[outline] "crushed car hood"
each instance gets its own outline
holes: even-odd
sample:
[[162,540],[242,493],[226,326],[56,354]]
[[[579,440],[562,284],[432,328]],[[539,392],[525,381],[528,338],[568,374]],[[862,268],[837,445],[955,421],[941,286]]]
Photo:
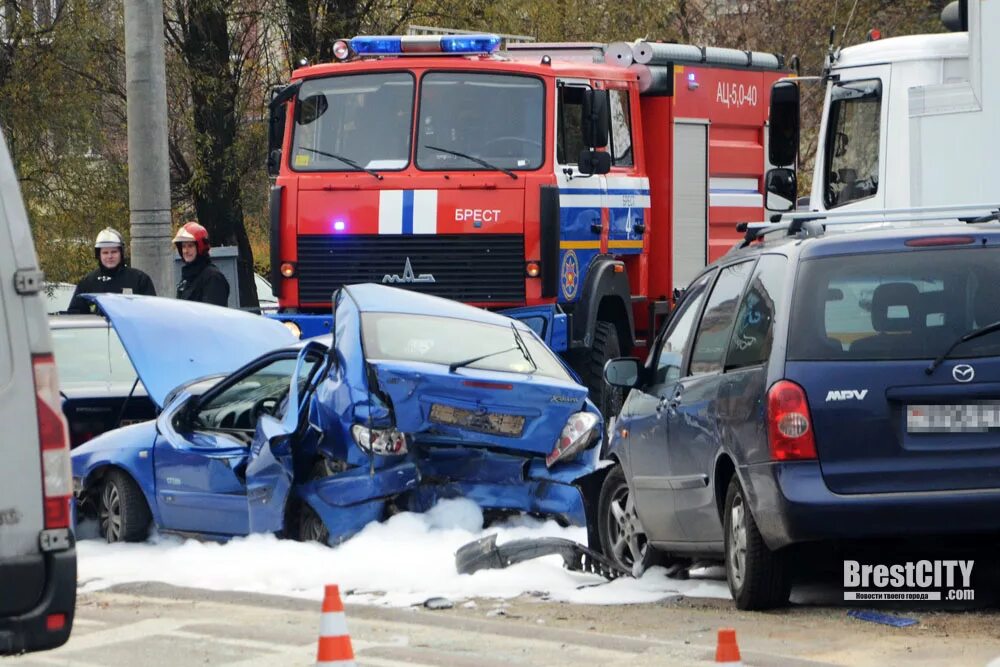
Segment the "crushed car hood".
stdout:
[[568,418],[573,413],[586,410],[587,389],[577,384],[543,376],[465,369],[451,373],[446,366],[428,363],[372,361],[371,365],[377,377],[380,388],[391,400],[396,426],[400,431],[411,434],[418,443],[476,445],[545,455],[551,452]]
[[268,351],[295,344],[298,340],[286,327],[277,321],[237,310],[175,299],[115,294],[94,294],[87,297],[98,304],[113,326],[151,399],[162,409],[167,396],[172,389],[195,378],[233,371]]

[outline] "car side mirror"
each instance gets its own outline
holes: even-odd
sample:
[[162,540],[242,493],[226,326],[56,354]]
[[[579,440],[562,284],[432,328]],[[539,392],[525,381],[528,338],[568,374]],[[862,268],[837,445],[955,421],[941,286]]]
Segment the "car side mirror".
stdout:
[[639,359],[630,357],[609,360],[605,365],[604,370],[604,377],[608,384],[617,387],[632,388],[638,385],[641,377],[642,370],[642,366]]
[[585,149],[579,155],[577,166],[581,174],[588,175],[599,175],[609,173],[612,165],[611,155],[607,152],[601,152]]
[[285,457],[291,455],[291,439],[286,433],[270,438],[269,444],[273,457]]
[[795,170],[787,168],[775,168],[768,171],[765,178],[766,206],[767,210],[783,212],[792,210],[795,206],[797,193],[797,182]]
[[607,90],[598,90],[588,89],[584,92],[582,110],[582,125],[581,129],[583,144],[589,148],[602,148],[607,146],[609,141],[610,109],[609,94]]

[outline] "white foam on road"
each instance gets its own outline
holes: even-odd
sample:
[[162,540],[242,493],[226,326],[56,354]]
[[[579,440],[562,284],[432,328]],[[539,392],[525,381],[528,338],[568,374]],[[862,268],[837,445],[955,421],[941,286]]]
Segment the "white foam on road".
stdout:
[[442,501],[426,514],[400,513],[383,523],[372,523],[350,540],[333,549],[318,544],[281,540],[269,535],[253,535],[220,544],[158,535],[145,543],[108,545],[98,540],[82,540],[77,544],[80,591],[95,591],[120,583],[161,582],[184,587],[263,593],[321,599],[324,585],[338,583],[342,592],[349,592],[346,601],[405,607],[438,595],[457,601],[475,597],[506,599],[529,593],[544,593],[549,599],[583,604],[614,604],[645,603],[675,596],[730,598],[725,581],[668,579],[663,568],[652,568],[639,579],[624,578],[608,583],[598,576],[566,571],[559,556],[549,556],[498,570],[483,570],[471,575],[458,575],[453,554],[464,544],[494,532],[498,534],[497,544],[521,538],[559,537],[587,543],[584,528],[562,528],[554,522],[522,518],[484,529],[482,511],[472,502],[460,499]]

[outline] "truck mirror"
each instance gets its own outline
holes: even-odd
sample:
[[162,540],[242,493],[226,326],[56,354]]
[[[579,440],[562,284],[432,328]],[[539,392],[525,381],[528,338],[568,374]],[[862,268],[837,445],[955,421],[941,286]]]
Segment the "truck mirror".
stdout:
[[607,146],[609,139],[610,116],[609,107],[609,91],[588,89],[584,92],[582,115],[582,137],[584,146],[591,148],[602,148]]
[[780,167],[794,167],[798,153],[800,130],[800,105],[798,84],[790,81],[779,81],[772,85],[769,114],[770,122],[768,155],[770,164]]
[[785,212],[791,210],[795,205],[797,193],[797,182],[795,170],[787,168],[775,168],[768,171],[765,178],[766,202],[766,208],[771,211]]
[[272,89],[269,105],[268,148],[267,169],[269,176],[277,176],[280,168],[282,143],[284,138],[286,117],[286,103],[295,96],[301,86],[301,81],[279,88]]
[[282,152],[280,148],[275,148],[269,152],[266,165],[267,165],[267,172],[269,176],[274,177],[278,176],[280,172],[280,167]]
[[612,165],[611,155],[607,152],[601,152],[585,149],[579,155],[577,166],[581,174],[588,175],[600,175],[609,173]]

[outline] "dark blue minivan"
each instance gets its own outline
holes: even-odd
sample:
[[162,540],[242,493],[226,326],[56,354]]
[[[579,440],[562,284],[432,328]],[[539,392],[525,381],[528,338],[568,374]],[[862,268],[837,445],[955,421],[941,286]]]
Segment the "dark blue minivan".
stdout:
[[789,593],[789,546],[798,543],[947,534],[999,534],[1000,520],[1000,224],[951,222],[870,225],[866,228],[801,221],[749,231],[746,242],[709,267],[690,284],[645,362],[633,358],[609,361],[604,371],[608,383],[631,389],[614,427],[608,455],[617,462],[605,478],[599,501],[597,529],[603,550],[625,567],[639,572],[664,554],[724,556],[729,586],[739,609],[758,609],[786,604]]

